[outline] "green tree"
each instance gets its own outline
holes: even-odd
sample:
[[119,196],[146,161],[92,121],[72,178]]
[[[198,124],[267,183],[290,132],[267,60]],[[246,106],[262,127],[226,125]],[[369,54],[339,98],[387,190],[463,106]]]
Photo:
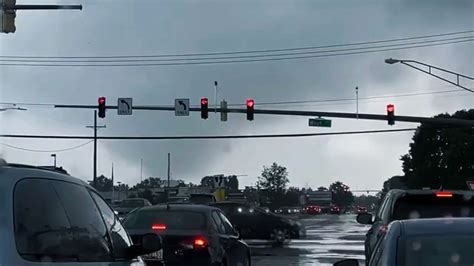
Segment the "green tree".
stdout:
[[158,178],[150,177],[146,179],[141,181],[141,182],[132,187],[132,190],[142,189],[146,189],[159,188],[161,187],[162,182],[160,178]]
[[[406,183],[409,188],[419,188],[426,187],[437,188],[441,187],[451,189],[467,189],[466,181],[474,178],[474,128],[435,128],[431,125],[425,123],[419,126],[412,139],[413,141],[410,145],[409,152],[401,157],[403,164],[403,169],[406,179]],[[446,114],[441,114],[435,117],[446,118],[453,118],[474,120],[474,109],[458,111],[452,115]]]
[[328,191],[328,189],[326,188],[327,187],[321,186],[317,188],[317,191]]
[[329,186],[329,189],[332,193],[332,203],[342,208],[346,208],[354,202],[354,197],[348,186],[343,183],[339,181],[336,181]]
[[[104,192],[111,191],[112,189],[112,180],[103,175],[99,175],[101,176],[96,177],[96,183],[95,188],[97,191]],[[94,186],[93,181],[91,181],[90,180],[89,185]]]
[[278,165],[277,163],[274,163],[269,167],[264,166],[261,175],[258,179],[257,185],[261,188],[263,194],[267,197],[269,201],[272,206],[277,206],[282,203],[283,203],[284,199],[285,191],[286,187],[289,182],[288,176],[288,172],[286,167]]

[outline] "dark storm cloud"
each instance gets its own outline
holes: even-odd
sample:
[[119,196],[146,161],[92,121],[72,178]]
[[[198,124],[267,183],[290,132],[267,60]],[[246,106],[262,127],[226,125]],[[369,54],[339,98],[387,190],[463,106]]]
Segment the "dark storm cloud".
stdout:
[[[84,11],[75,13],[20,13],[17,18],[17,34],[0,37],[2,42],[1,54],[75,55],[156,54],[268,49],[367,41],[473,29],[472,1],[447,1],[314,1],[233,1],[202,1],[84,2]],[[26,102],[60,102],[94,104],[98,95],[104,95],[112,105],[118,97],[134,97],[134,104],[173,104],[175,98],[190,98],[195,105],[201,96],[208,96],[213,104],[213,80],[219,80],[219,98],[224,97],[229,103],[244,103],[245,98],[254,97],[257,103],[271,101],[352,97],[355,85],[361,87],[361,95],[376,95],[425,90],[438,83],[401,66],[387,66],[382,61],[388,57],[414,58],[472,73],[473,57],[472,44],[341,57],[248,64],[130,68],[23,68],[2,67],[2,99]],[[195,181],[205,174],[240,172],[250,174],[248,182],[253,182],[262,165],[277,161],[289,167],[293,182],[300,185],[313,182],[324,185],[334,178],[349,178],[352,173],[361,182],[370,185],[400,171],[398,157],[407,150],[410,134],[385,137],[326,138],[294,141],[284,140],[219,141],[101,142],[99,147],[102,152],[100,172],[109,171],[110,161],[120,161],[129,181],[135,182],[140,158],[145,158],[146,174],[162,176],[166,173],[166,153],[173,153],[173,175]],[[200,120],[198,113],[189,118],[176,118],[173,113],[135,111],[133,117],[117,117],[114,111],[109,111],[106,118],[107,129],[101,130],[102,135],[182,135],[258,133],[316,131],[306,127],[306,119],[257,116],[255,121],[248,123],[242,115],[230,115],[228,123],[219,122],[213,113],[207,121]],[[14,130],[48,134],[91,134],[83,126],[92,122],[91,111],[37,109],[22,115],[41,121],[45,117],[55,120],[29,128],[25,125],[1,130],[9,133]],[[403,113],[428,115],[468,105],[472,98],[451,101],[440,110],[433,107],[422,110],[411,102],[401,105]],[[71,152],[70,168],[74,167],[83,176],[89,174],[90,160],[84,151],[77,155]],[[376,128],[385,124],[335,120],[334,130]],[[380,156],[368,153],[367,147],[376,147],[377,152],[394,143],[398,146],[386,157],[391,158],[388,164],[382,164]],[[368,112],[383,112],[384,102],[361,105],[361,110]],[[324,110],[353,111],[354,105],[316,107]],[[337,157],[352,162],[347,169],[340,169]],[[368,160],[374,169],[362,174],[361,165],[369,167]],[[314,173],[313,165],[316,160],[320,167]],[[19,153],[10,152],[14,158],[20,158]]]

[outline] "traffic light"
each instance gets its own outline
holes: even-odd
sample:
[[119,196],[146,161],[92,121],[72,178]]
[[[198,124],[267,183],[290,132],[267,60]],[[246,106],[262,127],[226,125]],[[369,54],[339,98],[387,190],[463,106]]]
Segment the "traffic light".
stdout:
[[395,107],[393,104],[388,104],[387,107],[387,117],[388,125],[394,125],[395,123],[395,119],[394,115]]
[[208,117],[208,98],[203,97],[202,99],[201,97],[201,118],[203,119],[207,119]]
[[1,5],[3,1],[3,6],[1,10],[0,11],[2,14],[0,14],[1,22],[1,27],[0,32],[5,33],[14,33],[16,29],[15,24],[16,11],[15,11],[14,7],[16,4],[16,0],[4,0],[0,2]]
[[106,112],[106,98],[102,96],[98,98],[98,117],[103,118],[105,118]]
[[246,115],[247,113],[247,120],[251,121],[254,120],[254,100],[250,98],[246,100],[246,104],[247,110]]

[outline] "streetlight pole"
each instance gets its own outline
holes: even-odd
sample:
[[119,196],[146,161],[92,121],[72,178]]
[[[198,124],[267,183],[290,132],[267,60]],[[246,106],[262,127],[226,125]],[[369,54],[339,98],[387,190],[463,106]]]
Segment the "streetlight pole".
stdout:
[[[460,84],[460,78],[466,78],[464,79],[474,80],[474,77],[472,77],[461,74],[448,70],[428,64],[424,63],[414,60],[405,60],[389,58],[390,59],[385,59],[385,63],[389,64],[393,64],[400,63],[422,72],[444,81],[461,88],[467,91],[474,93],[474,90],[466,87]],[[456,76],[456,82],[449,80],[438,75],[432,73],[432,69],[433,69],[446,73]],[[428,68],[428,70],[422,69],[416,65],[420,65]]]
[[57,164],[56,163],[56,159],[57,155],[55,154],[51,154],[51,157],[55,158],[54,159],[54,168],[56,168]]

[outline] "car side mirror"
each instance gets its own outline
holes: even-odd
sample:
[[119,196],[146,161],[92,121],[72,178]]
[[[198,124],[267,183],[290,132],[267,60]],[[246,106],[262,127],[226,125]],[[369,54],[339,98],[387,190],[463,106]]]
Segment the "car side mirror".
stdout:
[[370,225],[368,224],[373,224],[372,214],[368,213],[362,213],[358,214],[356,219],[358,223],[363,224]]
[[238,239],[241,240],[242,238],[240,232],[240,228],[237,226],[233,226],[234,228],[235,233]]
[[359,265],[358,260],[354,259],[344,259],[346,260],[342,260],[337,262],[332,265],[336,266],[357,266]]
[[132,259],[137,257],[141,255],[149,254],[159,250],[162,249],[162,241],[160,236],[156,234],[152,233],[150,233],[142,236],[140,244],[135,244],[129,247],[126,251],[126,256],[128,259]]

